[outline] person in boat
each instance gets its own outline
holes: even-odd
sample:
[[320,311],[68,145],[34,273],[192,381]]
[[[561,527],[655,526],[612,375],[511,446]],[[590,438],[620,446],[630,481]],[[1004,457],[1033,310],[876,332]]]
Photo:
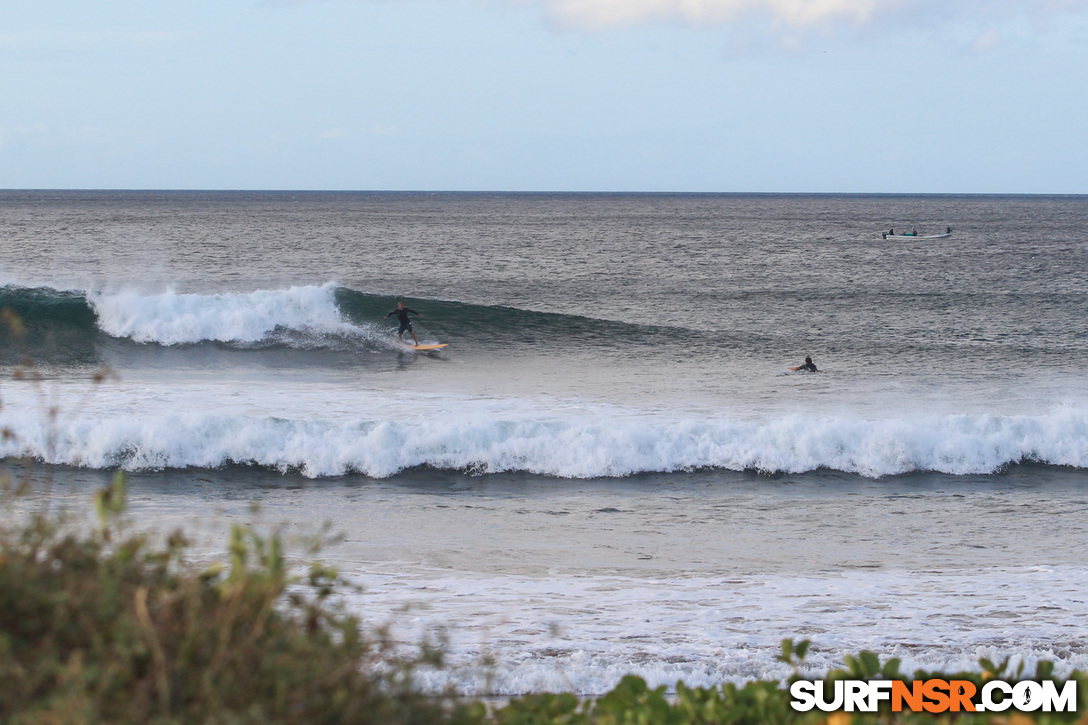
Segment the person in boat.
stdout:
[[800,372],[818,372],[818,369],[812,361],[811,357],[806,356],[804,364],[793,369]]
[[916,228],[912,227],[912,229],[910,233],[908,234],[911,236],[917,236],[917,233]]
[[414,334],[411,323],[409,319],[409,314],[413,314],[421,318],[421,314],[404,306],[402,302],[398,302],[396,309],[388,313],[385,317],[387,318],[392,315],[396,314],[399,322],[398,339],[403,342],[403,334],[406,330],[410,334],[414,343],[418,346],[419,342]]

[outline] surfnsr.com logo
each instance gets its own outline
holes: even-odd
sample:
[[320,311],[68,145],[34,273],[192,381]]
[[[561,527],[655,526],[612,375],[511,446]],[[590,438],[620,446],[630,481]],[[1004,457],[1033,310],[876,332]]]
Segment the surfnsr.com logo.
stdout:
[[822,711],[876,712],[882,703],[888,702],[892,712],[900,712],[904,709],[914,712],[942,713],[947,712],[1002,712],[1011,708],[1021,712],[1076,712],[1077,690],[1075,681],[1065,682],[1061,689],[1052,681],[1021,681],[1013,683],[993,679],[980,688],[968,680],[929,679],[907,682],[896,680],[840,680],[830,683],[802,680],[793,682],[790,688],[791,706],[795,711],[808,712],[815,707]]

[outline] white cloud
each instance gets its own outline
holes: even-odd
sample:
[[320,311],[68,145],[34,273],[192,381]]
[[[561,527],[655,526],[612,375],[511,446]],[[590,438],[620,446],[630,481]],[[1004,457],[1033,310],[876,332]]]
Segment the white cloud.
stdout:
[[[1061,26],[1088,29],[1088,0],[474,0],[478,3],[539,10],[554,27],[570,31],[599,32],[619,28],[659,24],[696,28],[722,28],[731,32],[734,45],[799,50],[810,36],[870,33],[881,35],[948,30],[947,36],[980,53],[1008,43],[1017,27],[1030,27],[1029,33],[1041,38]],[[265,5],[298,5],[317,0],[258,0]],[[431,0],[435,2],[456,2],[465,0]],[[1075,30],[1074,35],[1083,35],[1083,31]]]
[[696,26],[725,24],[742,19],[757,18],[770,20],[774,24],[798,28],[843,21],[854,24],[862,24],[870,20],[880,5],[899,4],[892,0],[809,0],[545,0],[548,15],[564,26],[598,30],[615,26],[660,21]]
[[[696,27],[738,24],[753,21],[768,25],[783,34],[793,31],[841,26],[859,27],[885,22],[893,24],[928,24],[953,21],[985,24],[1017,18],[1035,19],[1074,14],[1088,17],[1088,0],[477,0],[517,7],[542,7],[546,16],[563,28],[598,31],[618,27],[661,22]],[[316,0],[257,0],[260,4],[273,7],[306,4]]]
[[554,23],[564,28],[597,31],[618,27],[662,22],[697,27],[757,24],[771,28],[781,35],[817,29],[858,28],[870,25],[923,26],[946,22],[989,23],[1024,17],[1036,18],[1057,15],[1088,14],[1088,0],[505,0],[506,4],[543,6],[545,13]]

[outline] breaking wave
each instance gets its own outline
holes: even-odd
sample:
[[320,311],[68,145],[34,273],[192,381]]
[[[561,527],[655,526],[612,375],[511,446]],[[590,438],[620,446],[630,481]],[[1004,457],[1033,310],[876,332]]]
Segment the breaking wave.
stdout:
[[840,416],[785,416],[761,421],[672,417],[633,411],[547,411],[514,404],[504,415],[482,406],[458,405],[459,413],[370,416],[346,420],[301,420],[203,412],[76,419],[66,425],[53,445],[42,422],[32,418],[0,417],[16,436],[0,447],[3,456],[26,455],[51,462],[83,467],[140,470],[251,465],[282,471],[298,471],[311,478],[359,474],[382,479],[418,467],[486,473],[517,472],[580,479],[713,469],[797,474],[824,468],[873,478],[925,470],[951,474],[993,474],[1012,464],[1028,462],[1088,469],[1088,410],[1066,406],[1043,415],[957,415],[928,419],[865,419]]
[[[244,349],[273,347],[356,351],[362,347],[388,345],[396,324],[385,316],[395,305],[393,298],[359,291],[332,283],[246,292],[197,293],[89,292],[10,286],[0,287],[0,309],[11,309],[39,339],[62,339],[61,349],[43,348],[34,357],[58,362],[93,357],[97,346],[112,340],[169,347],[214,343]],[[663,329],[561,314],[439,300],[405,300],[427,311],[423,326],[438,334],[451,322],[461,343],[493,339],[498,333],[511,342],[523,341],[536,343],[543,339],[620,339],[626,344],[671,339],[674,333]]]

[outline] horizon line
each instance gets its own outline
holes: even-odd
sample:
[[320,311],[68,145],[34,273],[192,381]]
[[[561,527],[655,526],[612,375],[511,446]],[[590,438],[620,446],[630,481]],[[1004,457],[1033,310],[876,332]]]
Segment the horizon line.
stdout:
[[330,194],[368,194],[501,195],[581,195],[708,196],[879,196],[976,197],[1014,196],[1021,197],[1071,197],[1088,196],[1088,192],[930,192],[908,191],[885,192],[865,191],[680,191],[658,190],[508,190],[485,189],[469,190],[445,189],[375,189],[251,188],[115,187],[1,187],[0,193],[27,193],[38,192],[61,193],[261,193]]

